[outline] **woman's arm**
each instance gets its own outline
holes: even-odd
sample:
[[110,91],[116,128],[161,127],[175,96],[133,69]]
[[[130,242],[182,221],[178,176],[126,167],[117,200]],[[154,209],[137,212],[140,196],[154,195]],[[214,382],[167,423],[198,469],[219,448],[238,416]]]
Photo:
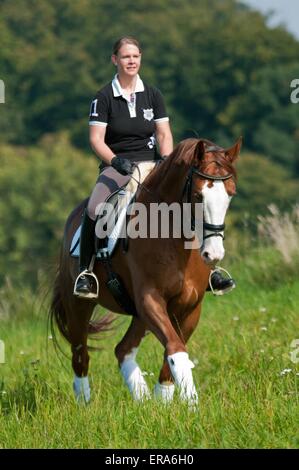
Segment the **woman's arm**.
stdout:
[[156,125],[156,132],[155,130],[156,137],[159,147],[159,149],[161,156],[168,156],[173,150],[173,139],[172,134],[168,120],[163,122],[157,122]]
[[99,158],[105,162],[105,163],[110,165],[112,159],[115,155],[105,142],[106,126],[90,125],[89,128],[89,138],[90,144],[93,150]]

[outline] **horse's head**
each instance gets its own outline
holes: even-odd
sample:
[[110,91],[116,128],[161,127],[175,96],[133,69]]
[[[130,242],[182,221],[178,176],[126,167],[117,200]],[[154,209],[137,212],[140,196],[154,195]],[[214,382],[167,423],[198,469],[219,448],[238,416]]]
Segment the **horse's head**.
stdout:
[[203,226],[204,231],[203,242],[201,249],[201,256],[206,263],[212,266],[223,259],[225,252],[223,244],[225,224],[224,223],[225,217],[231,198],[236,192],[236,172],[234,166],[234,162],[239,154],[242,142],[241,136],[233,147],[226,149],[221,148],[206,140],[199,140],[195,148],[193,163],[191,170],[191,200],[194,202],[203,202],[204,219]]

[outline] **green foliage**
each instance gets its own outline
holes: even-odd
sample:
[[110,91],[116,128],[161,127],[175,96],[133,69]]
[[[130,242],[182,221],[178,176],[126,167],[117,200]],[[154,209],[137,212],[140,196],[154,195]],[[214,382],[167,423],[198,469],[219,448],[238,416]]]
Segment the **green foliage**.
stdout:
[[68,0],[46,0],[42,2],[29,0],[15,0],[14,2],[2,1],[0,7],[1,77],[6,83],[6,104],[0,108],[0,123],[7,141],[23,144],[37,141],[43,133],[54,132],[66,129],[71,132],[73,143],[87,149],[86,129],[89,104],[97,89],[110,80],[114,72],[113,66],[109,63],[112,44],[120,35],[131,34],[137,36],[143,45],[144,59],[142,74],[145,80],[160,87],[166,99],[176,139],[180,140],[194,131],[225,146],[241,134],[245,137],[245,144],[249,149],[266,154],[298,172],[298,140],[299,116],[296,106],[290,102],[290,81],[299,76],[298,64],[299,44],[292,36],[281,28],[268,29],[263,16],[235,0],[205,0],[200,2],[193,0],[148,0],[113,2],[106,0],[83,0],[79,2]]
[[257,216],[268,213],[268,205],[274,204],[281,209],[288,210],[298,201],[298,180],[292,179],[292,174],[283,167],[269,159],[259,155],[242,153],[237,164],[238,179],[237,186],[237,194],[233,199],[228,214],[230,221],[240,227],[245,224],[247,228],[254,229],[257,223]]
[[85,155],[69,145],[67,137],[63,134],[54,136],[45,136],[39,144],[33,147],[24,148],[1,145],[0,150],[0,220],[2,229],[0,233],[0,260],[1,284],[5,275],[12,276],[14,280],[36,282],[39,270],[45,270],[57,259],[64,226],[67,217],[73,208],[89,195],[98,173],[96,160],[89,155]]

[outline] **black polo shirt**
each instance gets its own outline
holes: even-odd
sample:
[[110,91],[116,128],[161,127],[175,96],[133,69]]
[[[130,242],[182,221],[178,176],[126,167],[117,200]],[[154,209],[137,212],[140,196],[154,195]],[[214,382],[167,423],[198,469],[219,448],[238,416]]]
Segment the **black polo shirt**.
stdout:
[[[111,82],[98,91],[91,105],[90,109],[89,124],[107,127],[105,137],[105,142],[117,156],[128,158],[133,161],[140,161],[153,160],[157,158],[155,133],[155,123],[165,121],[169,121],[166,111],[162,94],[158,89],[147,85],[137,75],[137,80],[135,90],[130,96],[126,96],[121,87],[116,75]],[[102,163],[102,167],[107,165]]]

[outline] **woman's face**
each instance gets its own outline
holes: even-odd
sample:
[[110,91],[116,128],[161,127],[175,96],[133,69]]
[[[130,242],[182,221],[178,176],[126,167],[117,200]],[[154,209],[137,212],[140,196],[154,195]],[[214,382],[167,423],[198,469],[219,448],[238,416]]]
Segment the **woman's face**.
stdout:
[[118,68],[118,73],[123,76],[125,75],[133,77],[137,74],[140,68],[141,62],[141,54],[137,46],[130,44],[124,44],[119,50],[117,55],[112,55],[112,61]]

